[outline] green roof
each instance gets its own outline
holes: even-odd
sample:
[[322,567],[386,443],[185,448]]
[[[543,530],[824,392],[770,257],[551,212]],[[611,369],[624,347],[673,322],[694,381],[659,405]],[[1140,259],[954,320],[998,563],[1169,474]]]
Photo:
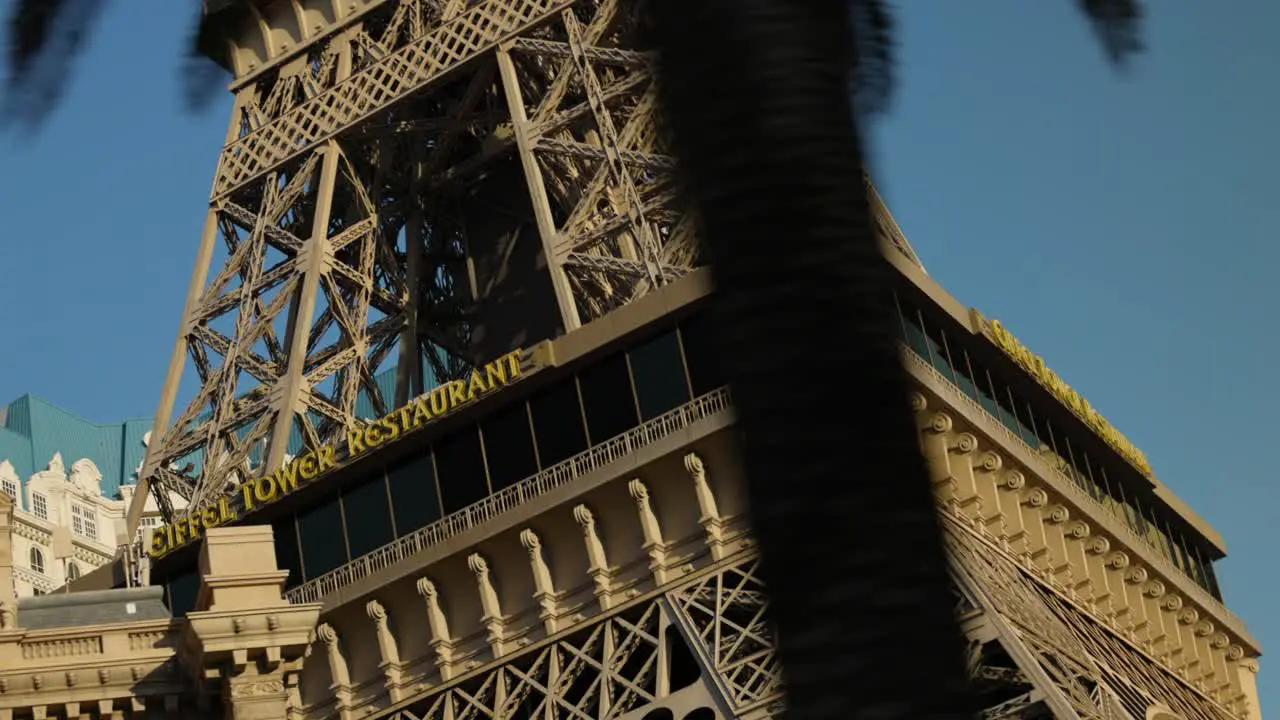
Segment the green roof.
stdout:
[[20,397],[8,405],[3,411],[3,425],[0,429],[0,460],[9,460],[24,484],[30,475],[45,468],[56,453],[60,453],[67,466],[85,457],[95,463],[103,475],[101,486],[104,496],[117,497],[119,485],[134,482],[134,472],[143,459],[146,448],[141,440],[151,425],[150,419],[139,419],[107,424],[94,423],[59,407],[44,399],[28,394]]

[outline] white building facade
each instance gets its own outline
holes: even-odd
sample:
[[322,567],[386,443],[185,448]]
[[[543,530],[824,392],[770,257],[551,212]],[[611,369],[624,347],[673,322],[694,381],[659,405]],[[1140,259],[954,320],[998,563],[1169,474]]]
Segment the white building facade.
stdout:
[[[0,491],[14,500],[13,536],[14,585],[17,598],[48,594],[103,565],[110,563],[125,540],[125,519],[136,485],[121,485],[119,498],[104,497],[101,486],[102,474],[94,462],[86,458],[76,460],[68,470],[60,453],[56,453],[43,470],[36,472],[24,484],[10,461],[0,459]],[[160,523],[159,511],[152,499],[148,498],[145,514],[136,535],[141,539]],[[175,507],[184,507],[181,498],[174,497]]]

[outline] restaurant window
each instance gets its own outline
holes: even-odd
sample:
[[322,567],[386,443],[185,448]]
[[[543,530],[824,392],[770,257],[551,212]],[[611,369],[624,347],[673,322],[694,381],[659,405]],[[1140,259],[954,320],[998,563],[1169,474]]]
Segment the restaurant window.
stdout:
[[532,397],[529,403],[541,466],[545,469],[584,451],[588,447],[583,421],[582,408],[580,403],[575,379],[571,377],[544,390]]
[[1103,470],[1103,474],[1107,482],[1108,491],[1114,499],[1117,505],[1117,513],[1123,523],[1128,527],[1132,528],[1134,524],[1134,510],[1127,500],[1124,489],[1120,483],[1115,480]]
[[200,577],[198,571],[194,568],[171,577],[167,585],[169,600],[169,607],[173,616],[178,617],[184,616],[195,609],[200,585]]
[[579,376],[579,382],[587,424],[589,441],[593,445],[600,444],[637,426],[637,411],[625,354],[619,353],[598,362]]
[[1193,568],[1186,550],[1186,546],[1185,539],[1181,532],[1171,525],[1169,528],[1169,534],[1176,564],[1185,573],[1189,575],[1193,574]]
[[675,330],[671,330],[630,350],[629,354],[631,371],[640,412],[640,420],[644,422],[676,408],[691,400],[690,389],[686,376],[679,338]]
[[1092,496],[1091,482],[1082,470],[1069,437],[1064,436],[1058,445],[1065,460],[1065,472],[1077,486]]
[[930,322],[925,322],[924,329],[929,355],[927,356],[935,369],[939,372],[950,382],[956,384],[955,372],[947,351],[944,332],[938,326]]
[[1216,578],[1216,570],[1212,562],[1207,560],[1202,560],[1201,566],[1206,589],[1220,602],[1223,598],[1221,589]]
[[899,313],[902,321],[906,344],[916,353],[926,361],[930,360],[929,345],[923,329],[923,324],[918,310],[908,303],[899,302]]
[[527,408],[525,402],[516,402],[484,421],[481,425],[483,436],[490,483],[494,492],[519,482],[537,473],[538,466]]
[[1091,463],[1090,468],[1094,477],[1101,485],[1104,493],[1103,504],[1111,514],[1122,522],[1127,524],[1128,520],[1121,499],[1118,488],[1114,487],[1103,467]]
[[957,385],[964,394],[975,401],[979,400],[979,395],[967,353],[963,348],[951,344],[949,339],[948,350],[952,357]]
[[1010,387],[1002,383],[996,383],[996,397],[1001,406],[1006,425],[1018,435],[1026,444],[1039,452],[1042,442],[1036,431],[1036,424],[1030,412],[1029,406],[1022,402],[1013,392]]
[[1190,543],[1186,543],[1186,539],[1184,535],[1183,551],[1187,564],[1187,572],[1196,583],[1204,589],[1206,586],[1203,573],[1203,566],[1199,558],[1195,545]]
[[679,330],[692,390],[694,396],[701,396],[720,388],[728,383],[717,345],[716,331],[710,314],[706,311],[681,323]]
[[1145,516],[1148,542],[1168,560],[1171,555],[1167,537],[1164,531],[1156,521],[1156,515],[1152,506],[1148,503],[1144,509],[1146,512]]
[[971,365],[974,375],[975,387],[978,393],[978,400],[982,407],[994,418],[1000,419],[1000,410],[995,398],[991,390],[991,384],[989,375],[984,368]]
[[303,582],[303,577],[295,522],[293,514],[291,513],[286,516],[275,521],[272,525],[276,558],[279,569],[287,570],[286,587],[290,588],[295,587]]
[[1073,475],[1069,460],[1064,456],[1067,450],[1066,445],[1058,443],[1058,437],[1054,430],[1052,422],[1041,416],[1037,419],[1032,415],[1029,404],[1019,402],[1015,407],[1019,415],[1019,422],[1032,436],[1031,444],[1042,458],[1056,471],[1064,475],[1075,484],[1080,485],[1079,481]]
[[1126,495],[1133,510],[1134,519],[1133,528],[1138,535],[1145,540],[1148,537],[1149,533],[1142,503],[1137,492],[1130,488],[1126,488]]
[[395,537],[386,482],[380,467],[371,478],[343,489],[342,496],[343,513],[349,551],[352,558],[359,557],[393,541]]
[[483,499],[488,495],[489,489],[478,427],[470,424],[437,442],[434,449],[441,501],[445,515],[455,512]]
[[430,452],[423,452],[418,455],[403,459],[387,468],[387,477],[391,498],[391,506],[397,535],[402,537],[441,519],[441,512],[433,460]]
[[303,569],[308,580],[314,579],[345,564],[348,560],[340,503],[339,498],[335,497],[298,515],[298,525]]

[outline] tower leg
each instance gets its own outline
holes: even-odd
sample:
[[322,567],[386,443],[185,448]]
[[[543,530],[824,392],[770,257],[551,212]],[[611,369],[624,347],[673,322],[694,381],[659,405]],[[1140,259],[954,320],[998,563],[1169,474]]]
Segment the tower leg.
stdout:
[[536,222],[556,298],[560,308],[565,331],[571,331],[581,326],[578,312],[564,267],[556,252],[555,245],[557,233],[541,172],[531,146],[529,124],[514,65],[507,49],[500,49],[496,55],[502,84],[511,116],[520,159],[527,182]]

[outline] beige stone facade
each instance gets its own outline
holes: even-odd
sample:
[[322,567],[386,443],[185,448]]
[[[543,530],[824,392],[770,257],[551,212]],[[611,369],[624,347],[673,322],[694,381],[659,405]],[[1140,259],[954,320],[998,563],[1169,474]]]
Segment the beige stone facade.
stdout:
[[[125,514],[132,499],[134,485],[121,486],[119,498],[105,497],[101,488],[102,474],[91,458],[77,459],[68,469],[60,453],[55,453],[44,469],[31,475],[24,484],[8,460],[0,458],[0,492],[13,502],[13,557],[14,591],[18,597],[31,597],[53,592],[67,583],[112,562],[125,532]],[[148,503],[136,538],[141,541],[162,520],[153,501]],[[184,508],[182,499],[175,496],[172,501]]]
[[[292,579],[270,525],[252,519],[208,531],[196,554],[199,591],[184,618],[24,630],[29,605],[5,599],[0,621],[0,718],[125,717],[343,718],[562,717],[645,719],[764,718],[779,714],[784,698],[767,620],[767,592],[757,577],[730,394],[716,388],[465,507],[322,573]],[[1257,642],[1208,587],[1130,527],[1060,462],[1038,451],[905,342],[902,355],[916,387],[911,398],[950,548],[959,616],[971,643],[970,669],[994,714],[1088,718],[1259,719]],[[637,341],[635,332],[697,307],[711,289],[700,273],[625,307],[604,324],[591,324],[530,352],[530,388],[600,362],[602,350]],[[964,323],[971,317],[921,273],[904,266],[904,279]],[[0,520],[0,575],[12,572],[14,510],[7,506]],[[157,561],[151,574],[176,604],[165,569],[186,562],[177,554]],[[515,385],[472,409],[481,420],[522,388]],[[77,590],[110,585],[103,572],[74,585]]]

